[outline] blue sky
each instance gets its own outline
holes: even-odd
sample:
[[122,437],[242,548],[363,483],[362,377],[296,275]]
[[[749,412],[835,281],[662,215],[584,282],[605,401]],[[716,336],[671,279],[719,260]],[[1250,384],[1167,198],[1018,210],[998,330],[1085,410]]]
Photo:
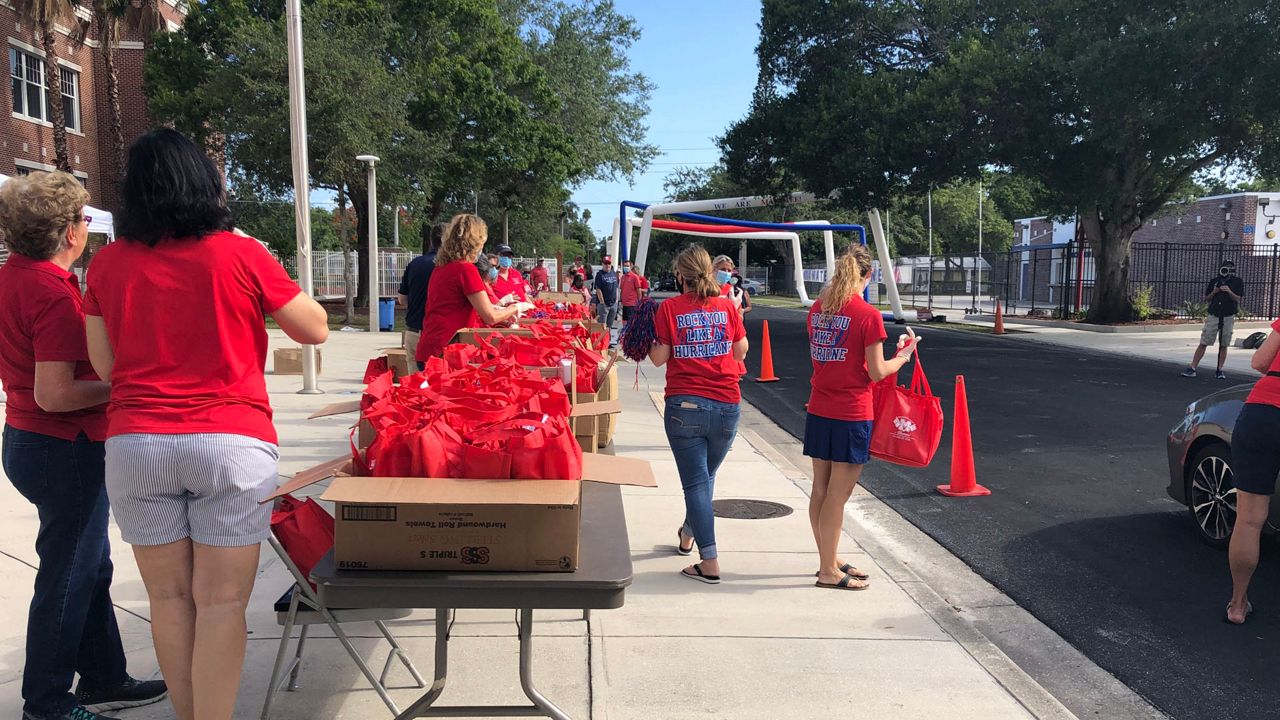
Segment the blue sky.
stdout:
[[632,70],[642,72],[655,85],[650,102],[648,141],[663,151],[644,174],[635,176],[634,185],[624,179],[618,182],[588,182],[574,192],[573,201],[592,212],[591,227],[597,236],[610,233],[619,200],[657,201],[663,199],[662,178],[681,165],[702,166],[714,164],[720,156],[713,140],[748,112],[757,74],[755,51],[761,4],[755,0],[617,0],[618,11],[635,17],[642,29],[642,37],[629,51]]

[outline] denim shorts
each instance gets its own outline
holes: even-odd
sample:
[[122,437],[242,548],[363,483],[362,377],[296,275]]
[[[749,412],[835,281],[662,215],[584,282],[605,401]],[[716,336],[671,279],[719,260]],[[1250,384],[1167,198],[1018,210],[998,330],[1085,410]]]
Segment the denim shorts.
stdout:
[[1268,404],[1246,403],[1239,414],[1232,433],[1231,462],[1234,483],[1237,490],[1262,495],[1274,495],[1276,488],[1277,478],[1280,474],[1280,408]]
[[175,435],[153,434],[125,434],[106,440],[106,486],[123,540],[134,545],[162,545],[189,538],[204,545],[230,547],[259,544],[270,535],[271,503],[259,504],[278,487],[278,447],[259,439],[236,434],[200,433]]
[[855,464],[866,464],[870,460],[869,450],[873,422],[869,420],[851,421],[831,419],[808,413],[806,419],[803,450],[804,455],[816,459]]

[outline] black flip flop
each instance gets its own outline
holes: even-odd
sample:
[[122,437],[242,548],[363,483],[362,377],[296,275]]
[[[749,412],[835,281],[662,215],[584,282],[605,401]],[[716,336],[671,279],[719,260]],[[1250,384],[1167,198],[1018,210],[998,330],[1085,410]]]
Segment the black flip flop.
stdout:
[[687,568],[681,570],[680,574],[688,578],[709,584],[718,584],[722,581],[719,575],[712,575],[704,574],[699,563],[692,566],[694,572],[690,573]]
[[[866,573],[861,571],[853,572],[852,571],[857,569],[850,564],[846,563],[839,568],[844,573],[858,580],[868,580],[870,576]],[[818,577],[820,573],[815,572],[813,576]]]
[[[1254,609],[1251,602],[1246,602],[1245,620],[1238,623],[1230,620],[1229,614],[1225,611],[1222,620],[1225,623],[1230,625],[1237,626],[1245,624],[1253,613]],[[1228,603],[1228,610],[1230,606]]]
[[677,533],[678,537],[678,541],[676,547],[677,554],[683,556],[688,556],[692,554],[693,550],[692,545],[690,548],[686,549],[682,547],[684,536],[681,529],[678,529]]
[[870,585],[865,583],[860,586],[852,586],[851,584],[856,578],[846,574],[836,583],[824,583],[820,581],[816,582],[814,586],[826,589],[856,591],[866,590]]

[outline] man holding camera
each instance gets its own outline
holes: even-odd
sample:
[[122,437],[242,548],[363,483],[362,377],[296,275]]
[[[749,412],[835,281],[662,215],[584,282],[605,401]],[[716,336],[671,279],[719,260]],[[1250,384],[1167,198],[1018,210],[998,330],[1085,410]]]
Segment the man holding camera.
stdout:
[[1228,260],[1223,262],[1219,272],[1219,276],[1210,281],[1206,289],[1206,300],[1208,304],[1208,312],[1199,344],[1194,354],[1191,365],[1181,373],[1182,377],[1196,377],[1197,368],[1207,349],[1216,340],[1219,346],[1216,379],[1225,380],[1226,376],[1223,371],[1228,349],[1232,339],[1235,317],[1239,310],[1239,303],[1244,297],[1244,283],[1235,273],[1235,265],[1233,261]]

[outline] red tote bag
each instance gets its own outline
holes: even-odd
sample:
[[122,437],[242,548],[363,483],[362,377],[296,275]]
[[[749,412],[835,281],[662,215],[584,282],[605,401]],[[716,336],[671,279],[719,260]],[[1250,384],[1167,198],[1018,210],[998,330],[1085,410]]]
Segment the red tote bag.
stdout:
[[881,390],[875,403],[875,416],[870,447],[870,455],[887,462],[912,467],[925,467],[930,464],[940,444],[944,421],[940,398],[933,395],[920,361],[918,350],[915,354],[915,365],[911,384],[908,388],[894,384]]
[[304,577],[308,577],[314,567],[334,545],[334,519],[327,511],[311,498],[301,501],[286,493],[279,501],[271,516],[271,530]]

